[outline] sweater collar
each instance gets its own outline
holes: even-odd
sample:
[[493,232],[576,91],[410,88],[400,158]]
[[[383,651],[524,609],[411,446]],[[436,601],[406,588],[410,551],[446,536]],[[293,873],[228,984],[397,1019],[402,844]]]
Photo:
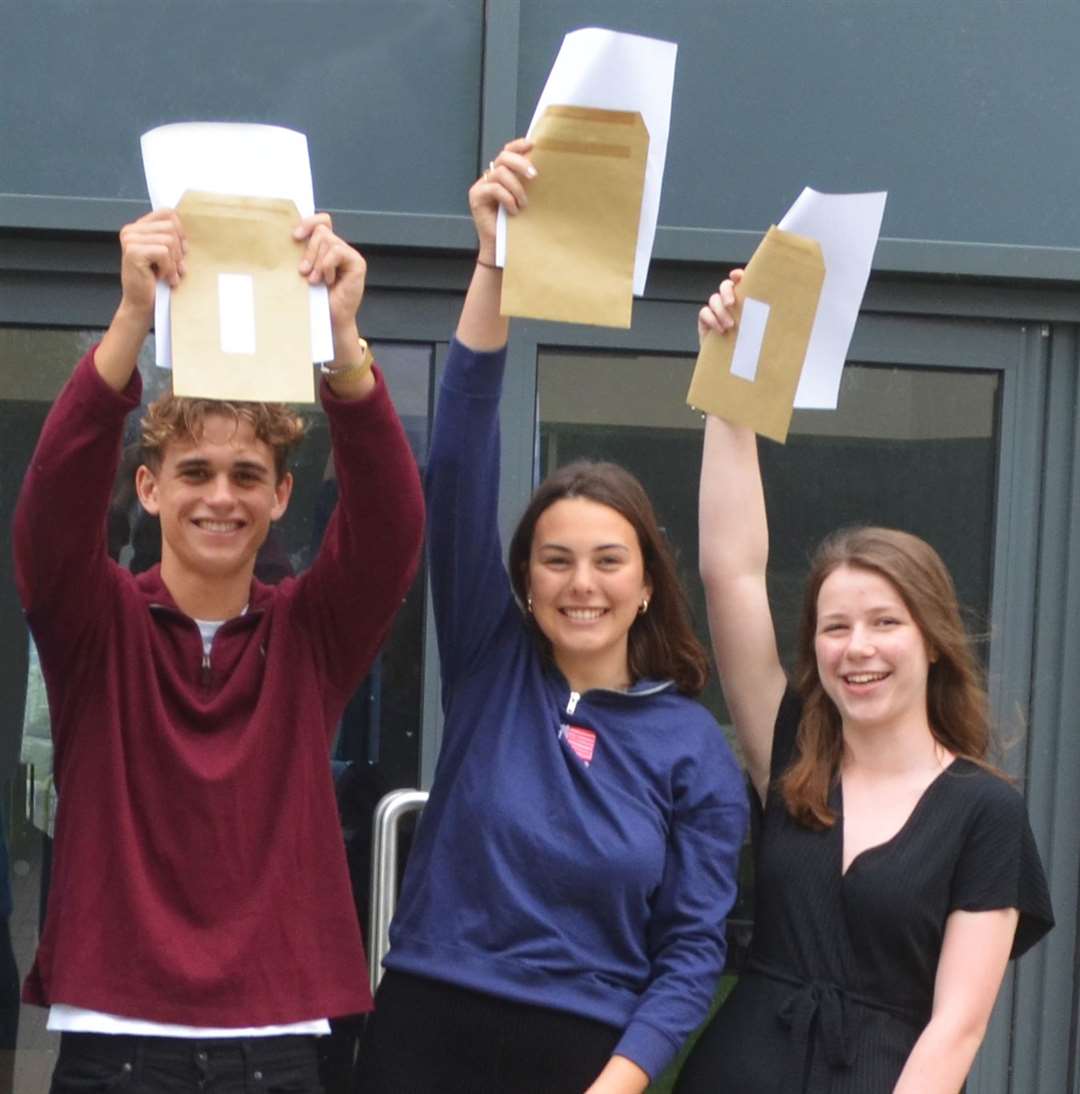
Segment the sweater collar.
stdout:
[[[579,695],[614,697],[626,700],[638,700],[668,691],[675,687],[675,682],[671,679],[644,677],[636,681],[626,689],[590,688]],[[572,694],[573,690],[563,674],[553,665],[549,665],[548,672],[558,688],[568,694]]]
[[[167,608],[182,615],[186,614],[178,606],[161,577],[159,563],[136,576],[136,584],[147,604]],[[272,597],[272,588],[252,578],[247,610],[248,614],[261,611]]]

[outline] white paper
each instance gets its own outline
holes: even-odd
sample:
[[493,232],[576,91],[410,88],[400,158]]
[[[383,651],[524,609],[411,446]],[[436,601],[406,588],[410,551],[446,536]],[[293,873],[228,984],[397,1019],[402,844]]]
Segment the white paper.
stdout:
[[[548,105],[565,105],[612,110],[640,112],[650,137],[634,268],[633,294],[643,295],[656,231],[669,134],[677,45],[671,42],[598,28],[584,28],[566,34],[535,110],[529,129],[530,135]],[[497,222],[496,264],[505,265],[506,231],[505,214],[500,208]]]
[[837,405],[843,368],[868,280],[873,256],[880,231],[887,193],[824,194],[806,187],[778,226],[782,229],[815,239],[820,244],[825,267],[825,277],[794,404],[796,408],[834,409]]
[[755,382],[764,336],[770,313],[770,304],[746,296],[743,303],[730,369],[732,374],[750,382]]
[[[254,124],[193,122],[165,125],[142,134],[141,141],[144,169],[152,208],[174,208],[187,189],[255,197],[291,199],[304,218],[314,213],[314,195],[306,135],[280,127]],[[324,285],[310,287],[312,362],[331,361],[334,356],[328,292]],[[170,288],[159,281],[155,303],[156,359],[158,366],[171,369]]]
[[256,331],[254,281],[252,275],[223,273],[218,275],[219,334],[221,350],[227,354],[254,356],[256,352]]

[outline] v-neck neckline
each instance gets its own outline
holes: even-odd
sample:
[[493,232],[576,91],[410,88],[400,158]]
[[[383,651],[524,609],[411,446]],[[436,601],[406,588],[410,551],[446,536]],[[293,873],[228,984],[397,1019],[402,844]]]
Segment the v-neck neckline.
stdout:
[[842,776],[837,778],[836,787],[839,803],[839,817],[840,837],[839,841],[841,882],[846,880],[860,860],[871,854],[879,852],[896,844],[913,826],[924,805],[931,793],[941,780],[957,766],[962,757],[954,756],[952,760],[924,787],[905,820],[891,837],[878,843],[865,848],[854,856],[845,869],[844,865],[846,826],[843,795]]

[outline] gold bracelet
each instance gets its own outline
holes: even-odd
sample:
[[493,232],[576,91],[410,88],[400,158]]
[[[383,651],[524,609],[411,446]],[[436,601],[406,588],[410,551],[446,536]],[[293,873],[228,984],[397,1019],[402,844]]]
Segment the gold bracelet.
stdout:
[[324,362],[320,364],[320,374],[332,380],[356,373],[361,373],[371,370],[373,363],[373,356],[366,340],[362,336],[358,340],[362,355],[360,362],[337,365],[332,362]]

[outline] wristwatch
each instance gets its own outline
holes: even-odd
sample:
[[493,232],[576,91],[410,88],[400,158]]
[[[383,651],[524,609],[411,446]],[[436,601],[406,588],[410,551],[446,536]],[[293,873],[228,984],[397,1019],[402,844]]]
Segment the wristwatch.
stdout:
[[321,362],[320,367],[320,373],[331,380],[355,373],[362,373],[371,369],[373,362],[373,357],[366,339],[360,336],[358,340],[361,352],[361,358],[359,362],[340,365],[330,362]]

